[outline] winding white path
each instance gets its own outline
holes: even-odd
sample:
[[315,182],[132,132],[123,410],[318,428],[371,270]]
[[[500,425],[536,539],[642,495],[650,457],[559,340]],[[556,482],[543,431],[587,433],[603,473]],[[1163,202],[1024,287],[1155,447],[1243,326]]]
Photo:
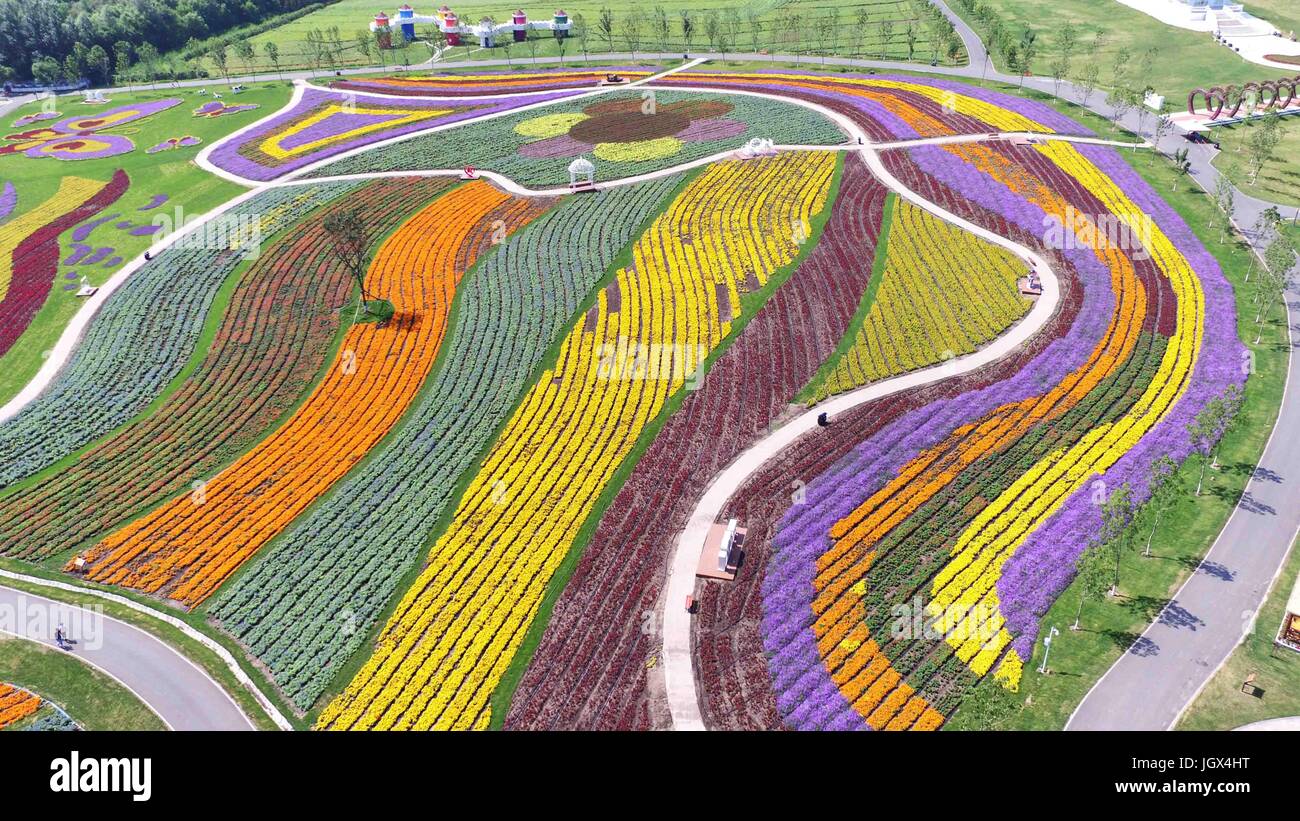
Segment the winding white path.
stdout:
[[904,198],[936,216],[1016,254],[1039,272],[1044,291],[1028,314],[1005,333],[976,352],[937,365],[877,382],[825,401],[787,423],[747,449],[713,480],[679,535],[661,602],[662,613],[665,688],[674,730],[705,730],[696,690],[691,645],[691,617],[684,607],[686,596],[693,593],[698,560],[710,527],[718,520],[729,498],[761,467],[802,436],[818,429],[817,417],[826,412],[831,418],[860,405],[905,390],[914,389],[978,369],[1013,352],[1037,334],[1054,313],[1060,298],[1059,281],[1047,261],[1034,252],[943,209],[907,188],[884,167],[876,150],[866,149],[860,154],[879,180]]

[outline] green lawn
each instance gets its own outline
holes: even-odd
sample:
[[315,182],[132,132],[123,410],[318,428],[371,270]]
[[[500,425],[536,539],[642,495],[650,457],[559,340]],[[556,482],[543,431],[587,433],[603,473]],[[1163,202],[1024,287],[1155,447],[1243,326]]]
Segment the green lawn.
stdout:
[[[914,60],[948,62],[944,53],[935,54],[926,16],[919,10],[926,0],[714,0],[706,7],[721,13],[721,32],[732,42],[731,50],[824,53],[907,59],[909,54],[906,32],[908,21],[914,21],[915,39],[911,53]],[[308,32],[337,27],[346,50],[340,65],[358,66],[376,64],[379,58],[363,56],[355,43],[358,32],[364,32],[380,7],[395,19],[395,5],[386,6],[365,0],[344,0],[252,38],[258,57],[258,70],[269,67],[263,49],[266,41],[278,44],[283,69],[312,67],[305,41]],[[677,54],[689,50],[680,30],[680,10],[692,11],[696,24],[689,51],[697,52],[711,48],[705,25],[704,8],[689,0],[667,0],[640,6],[646,17],[637,50],[664,50]],[[603,0],[576,0],[563,6],[573,19],[581,13],[587,26],[587,50],[591,55],[632,49],[622,25],[631,6],[607,3]],[[486,14],[503,23],[517,6],[475,0],[451,4],[462,21],[478,22]],[[416,64],[430,57],[430,49],[422,42],[384,54],[387,65]],[[506,58],[506,49],[480,50],[474,37],[470,45],[456,48],[447,56],[448,60]],[[668,11],[671,31],[667,43],[660,43],[649,20],[656,4]],[[600,9],[608,5],[615,12],[612,43],[601,36],[597,26]],[[548,56],[560,54],[553,37],[538,31],[535,56]],[[835,34],[825,39],[818,34],[817,22],[833,11],[836,15]],[[549,20],[555,7],[522,5],[532,20]],[[523,62],[534,55],[533,45],[512,44],[508,55]],[[788,39],[788,22],[795,16],[800,17],[804,34],[800,40]],[[872,14],[862,37],[855,22],[858,9],[864,7]],[[739,26],[733,35],[725,24],[728,9],[736,9]],[[581,60],[582,45],[574,36],[565,52]],[[415,4],[417,13],[431,14],[439,3]],[[424,39],[433,26],[417,25],[417,34]],[[757,37],[748,17],[752,12],[758,18]],[[247,70],[238,60],[231,60],[232,70]],[[892,31],[886,40],[883,24],[888,21]]]
[[1249,137],[1258,126],[1258,121],[1214,128],[1210,135],[1220,142],[1222,152],[1214,161],[1217,169],[1228,177],[1243,192],[1258,198],[1289,205],[1300,205],[1300,117],[1292,115],[1282,119],[1280,125],[1281,140],[1270,162],[1266,163],[1253,184],[1250,178],[1250,159],[1248,148]]
[[[1149,83],[1177,107],[1182,107],[1191,88],[1276,78],[1289,72],[1249,63],[1222,46],[1214,45],[1212,35],[1167,25],[1146,14],[1112,0],[980,0],[997,11],[1004,24],[1017,42],[1026,27],[1037,34],[1037,54],[1029,68],[1034,74],[1049,75],[1051,64],[1060,54],[1056,40],[1058,30],[1071,22],[1079,33],[1079,42],[1068,77],[1076,77],[1085,60],[1100,63],[1100,82],[1103,87],[1112,81],[1115,57],[1123,48],[1131,52],[1133,66],[1147,49],[1156,46],[1160,51]],[[1246,3],[1248,10],[1273,21],[1284,31],[1292,27],[1300,30],[1294,0],[1266,0]],[[988,30],[956,0],[948,5],[959,14],[984,38]],[[1094,52],[1091,46],[1095,32],[1105,30],[1108,39],[1103,48]],[[1006,71],[1000,54],[993,54],[993,65]]]
[[[209,98],[192,89],[144,91],[114,95],[109,108],[132,102],[179,97],[185,102],[144,120],[108,131],[129,136],[136,146],[132,152],[110,158],[64,161],[13,154],[0,158],[0,181],[12,182],[18,194],[18,207],[11,219],[49,199],[57,190],[63,176],[76,176],[106,183],[119,168],[127,173],[131,185],[121,198],[99,216],[117,214],[138,224],[148,222],[150,215],[165,215],[175,223],[178,207],[185,219],[199,216],[246,190],[206,172],[192,161],[203,146],[282,107],[289,100],[290,86],[271,82],[225,98],[228,103],[258,104],[260,108],[214,118],[194,117],[191,111]],[[84,274],[95,286],[103,283],[122,266],[107,268],[97,265],[60,266],[50,294],[25,333],[0,360],[0,405],[9,400],[31,379],[83,301],[63,288],[66,273]],[[114,248],[112,254],[127,263],[149,247],[152,237],[134,236],[114,226],[118,219],[96,227],[84,241],[88,246]],[[164,140],[184,136],[201,137],[203,144],[149,155],[144,151]],[[58,113],[68,116],[89,114],[96,110],[83,104],[79,94],[58,98]],[[9,134],[17,117],[39,110],[40,103],[32,103],[10,112],[0,124]],[[171,198],[156,210],[143,214],[137,210],[162,193]],[[71,230],[60,237],[61,261],[72,253]]]
[[[1287,333],[1285,308],[1279,304],[1273,312],[1262,345],[1248,345],[1256,354],[1256,373],[1248,379],[1242,423],[1224,439],[1220,453],[1221,469],[1207,471],[1203,493],[1199,498],[1188,492],[1167,512],[1153,542],[1150,559],[1133,552],[1122,560],[1120,596],[1100,602],[1090,600],[1083,608],[1080,631],[1070,631],[1080,601],[1077,586],[1071,584],[1042,619],[1032,659],[1027,660],[1015,712],[995,725],[998,729],[1060,730],[1089,689],[1151,622],[1205,554],[1225,524],[1268,439],[1280,404],[1287,364]],[[1219,244],[1217,228],[1206,228],[1218,214],[1210,197],[1177,175],[1168,161],[1126,153],[1134,167],[1184,218],[1218,260],[1236,291],[1239,319],[1239,336],[1251,344],[1255,337],[1251,287],[1242,283],[1250,259],[1243,243]],[[1052,626],[1061,631],[1052,646],[1050,674],[1038,674],[1043,652],[1042,638]],[[1196,470],[1190,462],[1182,467],[1184,486],[1195,488]],[[978,719],[958,713],[951,724],[955,729],[978,723]],[[1144,544],[1147,531],[1139,529]]]
[[29,690],[57,704],[87,730],[163,730],[166,726],[148,707],[114,679],[78,660],[73,655],[26,640],[0,634],[0,680]]
[[[1178,725],[1178,729],[1195,730],[1228,730],[1251,722],[1280,717],[1300,715],[1300,653],[1273,645],[1293,586],[1300,578],[1300,550],[1294,545],[1260,612],[1255,629],[1233,653],[1194,702]],[[1242,692],[1242,683],[1250,673],[1258,674],[1254,684],[1262,691],[1253,696]]]

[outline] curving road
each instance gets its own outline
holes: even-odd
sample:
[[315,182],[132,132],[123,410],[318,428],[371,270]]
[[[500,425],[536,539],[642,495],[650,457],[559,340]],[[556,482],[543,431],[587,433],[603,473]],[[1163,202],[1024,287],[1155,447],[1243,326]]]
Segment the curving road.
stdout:
[[[53,627],[61,623],[78,643],[70,652],[76,658],[115,679],[158,715],[170,730],[253,730],[254,726],[226,691],[197,666],[167,643],[134,626],[77,605],[68,604],[0,585],[0,631],[54,647]],[[84,630],[77,629],[78,624],[90,626]]]

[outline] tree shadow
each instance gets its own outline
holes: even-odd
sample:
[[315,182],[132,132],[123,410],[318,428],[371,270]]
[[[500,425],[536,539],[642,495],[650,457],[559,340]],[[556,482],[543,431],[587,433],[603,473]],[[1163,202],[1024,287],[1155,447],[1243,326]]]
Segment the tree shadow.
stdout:
[[1277,512],[1272,506],[1256,499],[1250,491],[1243,493],[1237,505],[1247,512],[1264,515],[1275,516]]
[[1180,605],[1175,601],[1171,601],[1167,607],[1163,610],[1159,618],[1159,623],[1178,629],[1188,629],[1195,631],[1205,626],[1205,622]]
[[1167,604],[1169,600],[1164,598],[1149,596],[1135,596],[1127,598],[1122,605],[1143,622],[1149,622],[1155,618]]
[[1200,572],[1223,581],[1230,582],[1235,581],[1236,573],[1221,563],[1206,560],[1200,563],[1197,569]]

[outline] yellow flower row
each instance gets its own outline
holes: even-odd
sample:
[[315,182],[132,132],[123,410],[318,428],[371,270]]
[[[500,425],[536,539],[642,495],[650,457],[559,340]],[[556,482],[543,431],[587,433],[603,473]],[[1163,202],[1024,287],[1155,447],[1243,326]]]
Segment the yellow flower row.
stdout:
[[571,327],[555,363],[528,392],[460,502],[455,517],[428,557],[428,564],[387,623],[374,654],[344,692],[323,710],[317,726],[342,729],[469,728],[485,726],[490,717],[489,699],[534,617],[547,584],[615,471],[670,396],[682,388],[696,364],[726,336],[740,313],[741,295],[796,258],[812,216],[824,208],[836,161],[830,152],[791,152],[767,160],[717,163],[691,182],[633,246],[633,265],[617,272],[614,283],[600,292],[595,305]]
[[[376,131],[395,128],[405,125],[446,115],[453,110],[436,108],[420,109],[346,106],[341,104],[329,104],[285,129],[274,131],[259,144],[258,149],[263,153],[278,160],[284,160],[300,155],[311,153],[338,142],[352,140]],[[325,136],[286,148],[284,143],[299,134],[318,126],[333,117],[342,115],[388,116],[388,119],[363,125],[334,134]]]
[[941,220],[909,202],[899,201],[893,212],[886,251],[886,263],[876,295],[853,342],[818,390],[817,399],[971,352],[1006,329],[1028,310],[1030,302],[1018,293],[1017,281],[1026,268],[1012,253]]

